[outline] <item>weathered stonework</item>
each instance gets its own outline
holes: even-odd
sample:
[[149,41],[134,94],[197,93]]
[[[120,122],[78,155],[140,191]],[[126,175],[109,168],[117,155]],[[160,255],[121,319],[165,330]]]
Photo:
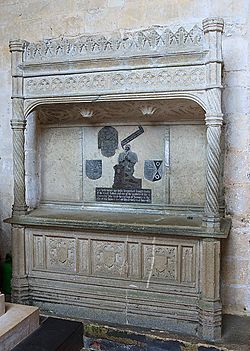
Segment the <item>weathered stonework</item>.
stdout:
[[[13,297],[16,301],[31,302],[43,308],[73,317],[91,318],[128,324],[181,331],[211,340],[221,338],[221,305],[219,291],[220,264],[220,240],[227,237],[230,225],[219,212],[220,177],[221,173],[220,159],[221,155],[220,138],[222,121],[221,104],[221,36],[224,20],[214,18],[203,21],[203,30],[196,26],[188,32],[182,27],[175,32],[161,27],[127,33],[117,38],[116,34],[108,36],[80,36],[71,39],[49,40],[34,44],[17,40],[9,42],[14,64],[19,68],[13,70],[13,127],[15,199],[12,218],[8,221],[13,224]],[[37,112],[43,127],[34,137],[38,140],[41,166],[37,183],[41,196],[36,205],[41,209],[27,212],[25,195],[24,130],[29,113],[38,106]],[[171,118],[158,114],[158,123],[151,118],[163,104],[152,103],[156,99],[167,100],[178,99],[174,110],[178,111],[178,101],[190,100],[201,106],[200,115],[193,116],[188,102],[183,112],[173,113]],[[109,101],[110,116],[98,119],[95,115],[95,106]],[[191,146],[195,154],[187,165],[183,160],[183,148]],[[178,115],[189,115],[181,144],[179,140],[182,122],[178,120]],[[58,103],[63,104],[67,122],[62,123],[56,109]],[[47,117],[43,107],[53,105],[56,118]],[[176,186],[182,170],[183,196]],[[118,119],[115,112],[124,100],[126,104]],[[130,122],[126,122],[126,106],[131,110]],[[204,110],[206,114],[206,141],[204,137]],[[141,121],[142,116],[151,120],[144,125]],[[190,192],[192,181],[198,185]],[[92,101],[91,109],[83,103]],[[70,106],[77,118],[71,116]],[[116,127],[109,125],[111,118]],[[72,291],[66,298],[65,291]],[[203,179],[206,167],[206,183]],[[102,199],[104,191],[107,198]],[[133,102],[139,99],[139,105]]]
[[[82,33],[89,35],[99,33],[105,33],[104,37],[109,38],[109,32],[123,33],[132,30],[153,27],[157,24],[164,28],[168,24],[174,34],[184,23],[188,33],[196,23],[201,22],[203,18],[214,16],[223,17],[225,21],[225,30],[222,36],[223,45],[222,50],[224,63],[222,96],[225,130],[226,154],[224,171],[226,210],[233,220],[230,236],[223,244],[222,267],[222,299],[224,311],[228,313],[245,314],[250,314],[249,279],[249,243],[250,239],[249,216],[250,192],[248,175],[249,171],[249,138],[250,132],[248,94],[249,29],[248,18],[249,5],[247,0],[229,2],[224,0],[218,2],[200,1],[186,1],[168,0],[167,5],[165,0],[146,1],[142,0],[134,1],[127,0],[117,1],[95,0],[90,1],[66,0],[51,2],[40,0],[35,2],[27,0],[20,2],[5,0],[1,2],[1,12],[0,33],[1,41],[0,66],[2,87],[0,92],[2,100],[0,107],[1,118],[0,139],[0,165],[1,169],[0,186],[1,191],[0,212],[0,219],[9,218],[13,201],[13,190],[11,129],[9,125],[11,119],[10,96],[11,92],[10,81],[10,57],[8,51],[9,40],[15,38],[24,38],[30,42],[53,37],[60,38],[65,34],[72,37]],[[34,181],[38,174],[37,170],[30,172],[29,167],[36,159],[34,152],[37,140],[32,141],[26,146],[27,182],[29,189],[25,199],[32,209],[38,202],[39,188]],[[1,231],[1,258],[10,250],[10,225],[2,222]],[[47,113],[47,120],[55,118],[59,119],[70,114],[56,113]],[[28,140],[33,132],[33,123],[30,127],[31,116],[29,116],[27,131]],[[200,95],[196,94],[198,102]],[[16,70],[15,64],[12,69]]]

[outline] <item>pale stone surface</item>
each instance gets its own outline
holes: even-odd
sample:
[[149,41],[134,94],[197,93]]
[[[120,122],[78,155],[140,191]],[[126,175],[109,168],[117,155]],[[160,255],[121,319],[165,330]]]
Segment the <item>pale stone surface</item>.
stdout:
[[8,351],[10,350],[36,329],[38,328],[39,324],[39,311],[37,307],[35,307],[6,303],[6,312],[0,319],[0,351]]
[[2,316],[5,312],[5,300],[4,293],[3,295],[0,291],[0,316]]
[[43,201],[63,201],[76,202],[81,200],[82,196],[82,179],[81,175],[82,171],[81,146],[81,138],[82,136],[80,128],[44,128],[41,133],[41,171],[41,196]]
[[171,152],[170,155],[171,170],[170,185],[170,203],[177,204],[187,204],[204,206],[205,176],[205,147],[206,143],[205,134],[205,126],[192,126],[185,125],[181,126],[172,126],[170,132],[170,138],[171,142],[170,147]]
[[[26,1],[4,0],[1,3],[0,40],[1,44],[0,57],[0,69],[2,86],[1,90],[0,121],[0,168],[1,172],[0,183],[0,219],[10,216],[13,199],[12,157],[11,134],[9,124],[11,108],[10,103],[11,88],[10,69],[10,56],[8,50],[9,39],[22,38],[31,41],[63,34],[74,35],[88,31],[93,33],[99,30],[109,31],[116,28],[121,30],[131,28],[147,27],[153,24],[160,25],[171,23],[177,26],[186,23],[194,23],[208,16],[222,16],[226,21],[226,32],[223,38],[223,55],[225,62],[225,87],[223,98],[225,120],[228,125],[226,139],[228,157],[233,154],[238,160],[245,159],[241,167],[247,168],[246,154],[249,153],[249,140],[247,136],[249,129],[249,103],[246,97],[248,93],[249,79],[248,69],[249,53],[247,46],[249,39],[249,4],[248,0],[198,1],[185,0],[181,1],[173,0],[167,2],[163,0],[151,1],[140,0],[111,1],[117,3],[117,7],[107,8],[109,1],[89,1],[69,0],[52,2],[48,1]],[[249,180],[246,176],[245,182],[235,182],[237,175],[237,170],[231,171],[231,167],[226,161],[225,172],[228,176],[226,187],[226,202],[228,211],[233,218],[233,225],[229,241],[225,244],[233,251],[235,256],[243,256],[242,247],[250,241],[249,234]],[[223,288],[225,311],[229,312],[250,314],[250,293],[238,294],[240,288],[230,283],[230,271],[224,278],[225,284]],[[1,257],[10,250],[10,226],[2,223],[1,227],[4,246],[1,245]],[[249,261],[249,254],[246,249],[243,257]],[[243,283],[244,289],[249,291],[249,284]],[[250,279],[249,268],[245,268],[246,273]],[[237,148],[240,152],[236,154],[232,147]],[[102,22],[96,27],[97,21]],[[234,179],[230,183],[231,175]],[[236,89],[236,84],[241,89]],[[222,266],[226,263],[222,260]]]

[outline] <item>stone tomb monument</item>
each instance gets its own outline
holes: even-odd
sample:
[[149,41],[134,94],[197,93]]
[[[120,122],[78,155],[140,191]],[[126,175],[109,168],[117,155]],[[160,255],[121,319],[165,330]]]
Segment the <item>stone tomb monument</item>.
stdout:
[[221,105],[221,38],[224,20],[212,17],[193,27],[174,29],[158,26],[142,30],[107,35],[81,36],[70,38],[48,39],[35,44],[19,40],[11,42],[13,93],[13,117],[11,123],[13,132],[14,172],[14,201],[12,218],[8,219],[12,226],[13,258],[13,299],[18,302],[35,304],[47,313],[71,317],[182,332],[212,340],[220,338],[221,328],[220,275],[220,242],[227,237],[231,223],[223,217],[222,157],[220,137],[223,120]]

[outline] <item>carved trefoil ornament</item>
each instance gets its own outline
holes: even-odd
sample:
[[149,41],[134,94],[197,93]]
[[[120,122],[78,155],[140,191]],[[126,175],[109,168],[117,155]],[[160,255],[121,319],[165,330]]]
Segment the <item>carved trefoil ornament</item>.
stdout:
[[138,54],[160,53],[169,54],[183,51],[198,52],[203,49],[203,30],[196,25],[190,30],[181,27],[175,31],[167,27],[161,26],[153,26],[147,29],[132,31],[127,31],[123,33],[115,33],[107,35],[81,35],[75,38],[61,37],[60,38],[48,39],[35,43],[31,43],[25,42],[24,52],[25,50],[24,60],[29,63],[36,62],[47,62],[53,60],[60,60],[63,58],[68,59],[72,58],[93,59],[96,57],[124,57],[124,55],[132,56]]
[[86,160],[85,165],[85,169],[86,175],[89,179],[93,180],[97,180],[97,179],[101,178],[102,174],[102,160]]
[[120,71],[119,76],[120,85],[117,85],[117,73],[111,72],[96,73],[96,72],[84,74],[74,74],[71,81],[66,77],[61,75],[46,78],[36,77],[25,78],[24,83],[24,90],[27,97],[56,96],[60,96],[80,94],[96,94],[129,92],[138,92],[138,90],[147,92],[156,91],[160,91],[191,90],[197,88],[201,89],[205,88],[206,77],[204,67],[194,66],[188,66],[184,67],[176,67],[158,68],[142,69],[133,71],[127,70]]

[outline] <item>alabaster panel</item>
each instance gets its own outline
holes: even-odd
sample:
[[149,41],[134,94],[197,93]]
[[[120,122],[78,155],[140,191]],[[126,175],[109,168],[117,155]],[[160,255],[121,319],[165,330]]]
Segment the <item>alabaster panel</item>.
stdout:
[[179,288],[186,287],[197,290],[199,258],[199,246],[197,240],[176,239],[146,238],[139,235],[129,236],[129,237],[112,233],[111,237],[101,233],[72,232],[53,230],[42,231],[34,229],[27,229],[26,233],[29,237],[29,246],[27,250],[27,259],[29,263],[29,270],[32,275],[39,273],[39,276],[43,271],[58,273],[63,272],[68,275],[86,276],[90,279],[110,279],[110,285],[116,285],[115,281],[112,282],[112,278],[124,280],[128,279],[132,282],[138,282],[143,287],[147,287],[151,284],[170,285],[179,286]]
[[175,126],[171,126],[170,137],[170,150],[171,148],[170,157],[171,173],[170,182],[170,204],[191,205],[204,205],[205,197],[205,165],[206,131],[204,125],[177,125]]
[[41,192],[43,201],[63,201],[76,202],[81,200],[82,196],[82,174],[81,143],[81,132],[80,128],[43,128],[41,135]]

